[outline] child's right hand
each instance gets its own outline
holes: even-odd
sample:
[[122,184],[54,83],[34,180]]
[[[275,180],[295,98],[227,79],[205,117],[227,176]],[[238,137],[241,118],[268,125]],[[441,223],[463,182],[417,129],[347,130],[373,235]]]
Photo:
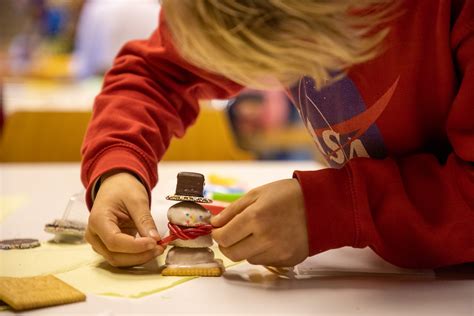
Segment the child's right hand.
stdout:
[[[85,237],[95,251],[103,256],[112,266],[132,266],[146,263],[164,252],[164,248],[156,243],[161,239],[150,212],[148,194],[142,183],[132,175],[126,172],[118,172],[109,175],[103,180],[94,202],[90,215]],[[138,231],[139,237],[135,237]]]

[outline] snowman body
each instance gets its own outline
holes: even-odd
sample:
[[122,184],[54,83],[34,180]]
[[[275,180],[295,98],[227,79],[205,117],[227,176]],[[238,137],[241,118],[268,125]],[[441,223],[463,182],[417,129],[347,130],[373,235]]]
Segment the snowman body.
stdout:
[[[168,251],[165,262],[166,266],[162,273],[164,275],[168,275],[183,276],[187,275],[192,276],[218,276],[222,275],[224,268],[220,259],[216,259],[213,250],[209,248],[214,244],[210,233],[201,235],[196,238],[177,238],[170,243],[173,247]],[[193,201],[194,197],[189,198],[182,195],[177,196],[168,199],[181,200],[179,202],[170,207],[167,213],[168,220],[171,225],[186,235],[186,229],[197,229],[203,225],[210,226],[211,213],[204,207]],[[180,180],[180,174],[177,179]]]

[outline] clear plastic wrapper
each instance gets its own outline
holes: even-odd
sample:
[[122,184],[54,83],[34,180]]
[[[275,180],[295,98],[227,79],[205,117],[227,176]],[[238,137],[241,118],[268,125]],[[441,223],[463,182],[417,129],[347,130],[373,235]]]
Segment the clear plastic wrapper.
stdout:
[[51,223],[45,224],[45,231],[55,235],[54,241],[58,243],[83,243],[85,231],[89,214],[85,200],[85,195],[84,191],[79,193],[75,194],[70,197],[63,214],[61,218],[55,220]]

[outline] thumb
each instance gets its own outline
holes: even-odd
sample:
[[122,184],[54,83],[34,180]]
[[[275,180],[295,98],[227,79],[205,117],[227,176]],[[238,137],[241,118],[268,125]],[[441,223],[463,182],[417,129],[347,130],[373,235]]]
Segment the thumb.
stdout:
[[141,203],[130,203],[127,206],[128,211],[137,228],[139,234],[143,237],[151,237],[157,241],[162,240],[157,229],[147,202],[143,202]]

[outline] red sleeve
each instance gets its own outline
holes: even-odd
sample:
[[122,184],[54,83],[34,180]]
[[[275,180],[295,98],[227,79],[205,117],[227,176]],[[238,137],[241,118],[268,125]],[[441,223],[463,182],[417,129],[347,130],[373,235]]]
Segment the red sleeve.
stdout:
[[440,162],[433,154],[423,153],[405,157],[394,157],[383,160],[356,158],[347,163],[344,168],[305,172],[296,171],[295,175],[302,186],[306,207],[311,255],[327,250],[344,246],[363,247],[368,246],[389,262],[403,267],[422,268],[431,268],[474,261],[474,22],[471,15],[469,22],[455,27],[452,36],[452,45],[461,82],[457,95],[454,100],[447,120],[446,131],[453,149],[447,160]]
[[82,150],[83,157],[81,175],[82,182],[87,188],[87,204],[91,207],[91,188],[96,179],[106,172],[115,169],[127,170],[139,176],[150,191],[157,181],[157,164],[163,155],[173,136],[182,137],[186,128],[194,122],[199,112],[198,99],[219,98],[227,98],[240,90],[240,86],[219,76],[208,73],[185,62],[178,54],[172,44],[171,37],[163,15],[160,19],[160,26],[148,40],[131,42],[124,46],[116,59],[113,67],[106,75],[102,91],[96,98],[93,110],[93,115],[86,134]]

